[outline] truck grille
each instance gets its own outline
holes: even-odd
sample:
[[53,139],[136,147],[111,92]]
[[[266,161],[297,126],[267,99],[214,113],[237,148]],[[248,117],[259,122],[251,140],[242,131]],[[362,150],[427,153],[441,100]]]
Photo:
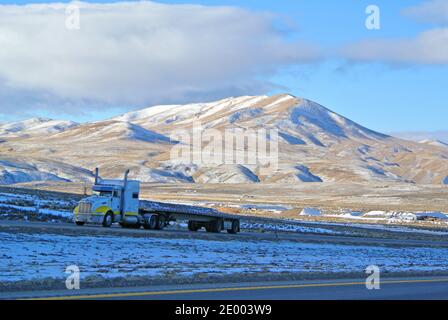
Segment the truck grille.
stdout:
[[81,202],[79,205],[79,211],[77,212],[82,213],[91,213],[91,203],[87,203]]

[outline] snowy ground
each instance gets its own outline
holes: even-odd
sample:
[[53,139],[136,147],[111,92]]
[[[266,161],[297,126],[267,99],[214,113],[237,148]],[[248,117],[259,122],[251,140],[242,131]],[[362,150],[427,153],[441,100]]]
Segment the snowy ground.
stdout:
[[354,246],[330,244],[312,244],[284,241],[273,242],[261,241],[208,241],[196,239],[174,239],[111,237],[18,234],[12,233],[0,233],[0,282],[66,277],[64,271],[67,266],[75,264],[81,269],[82,277],[95,276],[108,278],[138,276],[153,277],[178,277],[202,274],[213,275],[295,272],[299,273],[320,272],[332,273],[347,272],[363,272],[368,265],[377,265],[384,272],[432,271],[445,271],[448,267],[448,248],[413,248],[407,247],[399,248],[364,246]]
[[14,213],[21,212],[26,221],[28,218],[27,213],[38,215],[48,219],[55,218],[70,218],[72,215],[72,210],[76,205],[76,201],[67,201],[59,199],[40,197],[35,195],[27,194],[0,193],[0,215],[7,215]]
[[[393,232],[415,233],[439,235],[448,235],[448,231],[420,229],[389,224],[389,221],[395,220],[400,221],[415,221],[417,217],[421,217],[425,213],[415,214],[402,214],[390,212],[375,211],[364,214],[356,212],[347,212],[336,215],[325,215],[328,217],[343,217],[353,222],[349,223],[333,223],[312,221],[312,223],[305,221],[287,219],[283,219],[281,223],[257,222],[250,218],[246,221],[242,221],[241,228],[243,231],[268,232],[282,232],[307,233],[333,235],[359,235],[359,230],[383,230]],[[18,193],[17,194],[2,192],[0,195],[0,218],[7,219],[32,220],[40,220],[54,222],[62,220],[63,222],[71,221],[73,208],[78,204],[75,200],[64,200],[53,196]],[[326,216],[317,208],[304,208],[300,216]],[[180,206],[185,205],[194,206],[198,212],[213,212],[215,210],[200,206],[196,203],[177,203],[176,205]],[[287,207],[262,205],[262,208],[276,211],[289,209]],[[446,220],[446,215],[441,213],[427,213],[424,215],[436,217],[441,221]],[[377,221],[382,220],[386,221],[387,225],[375,224],[366,224],[365,221]],[[186,223],[181,222],[173,225],[174,228],[187,228]],[[252,208],[257,208],[259,206],[247,205]],[[357,221],[365,223],[353,223]]]
[[335,214],[326,214],[320,213],[315,215],[320,216],[344,218],[349,220],[372,221],[383,221],[386,223],[412,223],[418,221],[431,220],[443,222],[448,223],[448,217],[446,213],[440,212],[406,212],[384,211],[370,211],[365,213],[361,212],[347,212],[341,211],[341,213]]
[[298,225],[294,224],[289,224],[286,220],[284,224],[265,223],[259,223],[241,222],[241,230],[248,230],[268,232],[291,232],[304,233],[325,234],[329,234],[338,235],[347,234],[350,232],[343,232],[334,230],[331,228],[327,228],[316,226]]

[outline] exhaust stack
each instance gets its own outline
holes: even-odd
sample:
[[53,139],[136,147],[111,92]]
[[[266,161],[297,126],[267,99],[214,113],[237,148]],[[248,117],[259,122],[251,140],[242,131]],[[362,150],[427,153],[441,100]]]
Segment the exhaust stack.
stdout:
[[99,169],[97,168],[95,168],[95,185],[99,184],[98,183],[99,177]]
[[128,176],[130,171],[129,169],[125,171],[123,186],[121,191],[120,204],[120,209],[121,221],[124,222],[125,216],[125,191],[127,186]]

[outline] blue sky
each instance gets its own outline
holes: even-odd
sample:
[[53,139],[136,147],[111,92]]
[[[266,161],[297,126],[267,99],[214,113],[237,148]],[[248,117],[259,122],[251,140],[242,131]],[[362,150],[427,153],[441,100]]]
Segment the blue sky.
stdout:
[[[256,14],[274,13],[272,20],[274,30],[280,30],[284,48],[297,41],[319,48],[319,57],[309,60],[295,57],[297,62],[290,62],[289,58],[276,58],[267,69],[243,79],[234,93],[259,94],[266,86],[265,93],[287,92],[316,101],[333,110],[372,129],[384,132],[407,131],[431,131],[448,129],[445,122],[448,117],[448,53],[444,44],[436,43],[431,47],[434,42],[416,41],[421,34],[433,30],[438,30],[446,35],[448,17],[425,16],[428,12],[418,9],[423,5],[438,1],[410,0],[403,1],[377,0],[373,1],[345,0],[331,1],[285,0],[281,1],[249,0],[228,1],[220,0],[157,1],[166,4],[199,4],[207,6],[229,6],[241,8]],[[79,121],[98,119],[145,106],[149,103],[177,102],[163,96],[157,97],[142,95],[141,100],[129,101],[117,99],[105,102],[102,97],[84,97],[82,92],[74,105],[82,112],[70,112],[69,108],[56,109],[53,105],[65,99],[58,90],[54,99],[40,101],[38,105],[22,112],[12,113],[3,112],[2,117],[8,121],[35,115],[42,115]],[[365,10],[370,3],[380,7],[381,30],[368,30],[364,24],[367,17]],[[195,92],[194,100],[214,98],[233,93],[230,85],[222,91],[211,88],[201,96],[201,92]],[[354,46],[362,51],[362,46],[367,40],[375,43],[371,55],[365,56],[351,47],[350,54],[343,54],[344,48]],[[48,3],[52,1],[1,0],[2,4]],[[10,93],[2,95],[0,87],[0,105],[11,107],[7,98],[14,95]],[[395,42],[407,50],[415,50],[414,56],[398,49],[393,49]],[[37,89],[33,87],[25,90],[32,100]],[[413,15],[405,14],[405,10],[411,7],[417,8]],[[261,82],[264,86],[250,87],[251,80]],[[418,52],[429,52],[428,56],[420,59]],[[179,95],[179,102],[184,103],[187,95]],[[89,111],[88,103],[97,105]],[[115,1],[94,1],[98,3],[109,3]],[[230,83],[221,78],[218,83]],[[38,92],[39,98],[48,94]],[[437,56],[430,51],[441,52]],[[0,57],[0,79],[2,61]],[[427,47],[419,49],[418,45]]]

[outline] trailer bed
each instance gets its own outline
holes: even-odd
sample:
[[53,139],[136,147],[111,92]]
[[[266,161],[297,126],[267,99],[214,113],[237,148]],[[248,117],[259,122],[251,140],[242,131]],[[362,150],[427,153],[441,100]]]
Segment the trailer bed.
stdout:
[[179,215],[186,216],[184,215],[203,217],[217,218],[228,219],[238,219],[243,218],[239,216],[223,213],[215,209],[204,207],[200,207],[188,205],[180,204],[167,203],[145,200],[140,200],[140,209],[146,212],[151,213],[166,213],[172,215]]

